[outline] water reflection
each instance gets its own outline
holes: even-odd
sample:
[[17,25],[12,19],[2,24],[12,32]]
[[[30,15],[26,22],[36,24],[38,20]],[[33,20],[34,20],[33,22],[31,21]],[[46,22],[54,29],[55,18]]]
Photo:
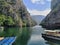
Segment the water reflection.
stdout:
[[44,33],[44,29],[42,28],[40,27],[42,26],[36,26],[32,28],[32,34],[30,40],[29,40],[27,45],[60,45],[60,41],[58,41],[52,40],[54,41],[50,40],[46,40],[42,37],[41,33]]
[[[17,38],[13,45],[60,45],[60,41],[50,40],[46,40],[42,37],[41,33],[44,33],[44,29],[42,28],[40,27],[42,26],[35,26],[31,28],[29,27],[17,28],[16,27],[12,28],[8,28],[4,34],[3,32],[3,37],[4,35],[7,36],[16,36],[17,34]],[[8,31],[7,32],[7,30],[8,30]],[[0,33],[0,35],[1,35],[1,34]]]
[[56,40],[52,41],[50,40],[49,42],[48,39],[46,43],[45,41],[46,44],[53,45],[60,45],[60,41],[54,41]]
[[27,45],[28,40],[30,39],[31,33],[31,28],[29,27],[22,27],[24,28],[16,27],[7,27],[9,28],[5,28],[5,30],[0,33],[0,37],[3,36],[3,37],[7,37],[16,36],[17,38],[13,45]]
[[30,40],[29,40],[27,45],[49,45],[44,43],[47,42],[42,38],[41,34],[44,30],[45,29],[41,28],[41,26],[36,26],[32,27],[32,34]]
[[13,45],[27,45],[27,43],[30,37],[31,33],[31,31],[29,27],[25,27],[21,29],[23,30],[22,31],[21,35],[19,35],[17,39],[14,43]]

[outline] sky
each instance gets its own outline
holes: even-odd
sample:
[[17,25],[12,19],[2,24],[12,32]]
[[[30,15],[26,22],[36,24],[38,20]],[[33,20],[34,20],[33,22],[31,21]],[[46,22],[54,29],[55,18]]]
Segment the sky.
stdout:
[[31,15],[41,15],[46,16],[51,10],[51,0],[23,0],[24,3],[26,7],[30,14]]

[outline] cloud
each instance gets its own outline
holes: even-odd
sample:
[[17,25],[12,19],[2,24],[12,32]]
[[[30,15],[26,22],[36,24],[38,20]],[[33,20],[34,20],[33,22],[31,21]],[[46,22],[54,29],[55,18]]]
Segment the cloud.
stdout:
[[43,0],[31,0],[32,3],[41,4],[45,4],[45,1]]
[[52,9],[48,9],[41,11],[34,9],[32,10],[28,9],[29,13],[32,15],[42,15],[46,16],[51,10]]
[[52,0],[31,0],[32,3],[41,4],[45,4],[45,1],[49,1],[50,2]]

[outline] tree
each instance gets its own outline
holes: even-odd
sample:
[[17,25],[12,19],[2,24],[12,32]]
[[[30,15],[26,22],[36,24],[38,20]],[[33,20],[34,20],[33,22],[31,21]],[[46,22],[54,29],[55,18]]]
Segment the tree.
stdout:
[[15,23],[12,17],[10,16],[8,16],[6,20],[8,25],[14,25]]
[[[6,16],[2,14],[0,14],[0,26],[5,25],[14,25],[15,23],[12,17],[10,16]],[[4,25],[4,23],[5,23],[5,24]]]
[[0,26],[4,24],[2,23],[6,20],[6,16],[1,14],[0,15]]

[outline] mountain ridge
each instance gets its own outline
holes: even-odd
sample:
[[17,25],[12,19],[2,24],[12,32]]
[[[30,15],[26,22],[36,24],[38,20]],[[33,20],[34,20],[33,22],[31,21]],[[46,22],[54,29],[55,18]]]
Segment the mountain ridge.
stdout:
[[40,24],[40,23],[45,17],[46,16],[40,15],[31,15],[32,19],[38,24]]

